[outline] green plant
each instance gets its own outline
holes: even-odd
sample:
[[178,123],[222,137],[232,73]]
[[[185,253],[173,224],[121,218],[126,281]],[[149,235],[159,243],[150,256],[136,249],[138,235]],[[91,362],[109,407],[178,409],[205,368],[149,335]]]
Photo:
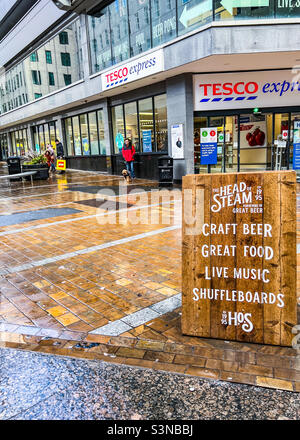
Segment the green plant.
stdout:
[[25,162],[24,161],[24,165],[30,165],[43,164],[47,162],[46,157],[42,154],[40,155],[39,155],[31,159],[31,161]]

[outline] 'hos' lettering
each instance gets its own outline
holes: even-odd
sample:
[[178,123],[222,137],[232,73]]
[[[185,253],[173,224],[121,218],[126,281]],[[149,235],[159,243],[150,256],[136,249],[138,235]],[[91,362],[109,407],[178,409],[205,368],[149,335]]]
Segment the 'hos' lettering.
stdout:
[[211,206],[211,210],[214,212],[219,212],[222,208],[231,206],[235,206],[238,204],[252,204],[252,191],[246,191],[247,187],[246,183],[242,182],[238,184],[229,185],[219,188],[219,191],[213,195],[213,201],[216,203]]

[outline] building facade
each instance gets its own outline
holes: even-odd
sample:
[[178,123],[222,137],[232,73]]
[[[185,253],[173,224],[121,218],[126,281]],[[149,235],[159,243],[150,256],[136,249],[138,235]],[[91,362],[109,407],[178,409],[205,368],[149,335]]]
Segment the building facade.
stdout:
[[119,174],[124,166],[120,152],[125,137],[131,137],[136,149],[135,166],[137,177],[158,179],[158,157],[166,153],[174,158],[174,179],[179,182],[183,175],[192,173],[267,170],[278,168],[292,168],[300,138],[300,1],[295,0],[102,0],[64,1],[36,0],[23,12],[18,2],[0,18],[0,24],[16,22],[0,39],[0,134],[1,158],[25,154],[30,150],[41,152],[58,137],[63,142],[68,168],[90,170]]

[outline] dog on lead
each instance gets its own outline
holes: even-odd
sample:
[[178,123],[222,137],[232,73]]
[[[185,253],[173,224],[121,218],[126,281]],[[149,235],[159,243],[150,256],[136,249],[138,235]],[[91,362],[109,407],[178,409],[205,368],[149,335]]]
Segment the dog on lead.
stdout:
[[130,183],[131,182],[131,178],[129,172],[128,173],[127,169],[124,169],[122,172],[122,174],[127,183]]

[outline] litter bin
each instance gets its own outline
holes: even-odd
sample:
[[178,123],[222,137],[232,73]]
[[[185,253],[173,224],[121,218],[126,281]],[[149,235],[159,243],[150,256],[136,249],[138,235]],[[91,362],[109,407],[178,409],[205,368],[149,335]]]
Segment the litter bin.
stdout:
[[[7,158],[8,172],[9,175],[16,174],[18,174],[22,172],[21,167],[21,158],[16,156],[12,156]],[[14,179],[10,179],[14,181],[21,180],[21,178],[18,178]]]
[[159,178],[159,186],[172,186],[173,184],[173,158],[169,156],[165,155],[158,158]]

